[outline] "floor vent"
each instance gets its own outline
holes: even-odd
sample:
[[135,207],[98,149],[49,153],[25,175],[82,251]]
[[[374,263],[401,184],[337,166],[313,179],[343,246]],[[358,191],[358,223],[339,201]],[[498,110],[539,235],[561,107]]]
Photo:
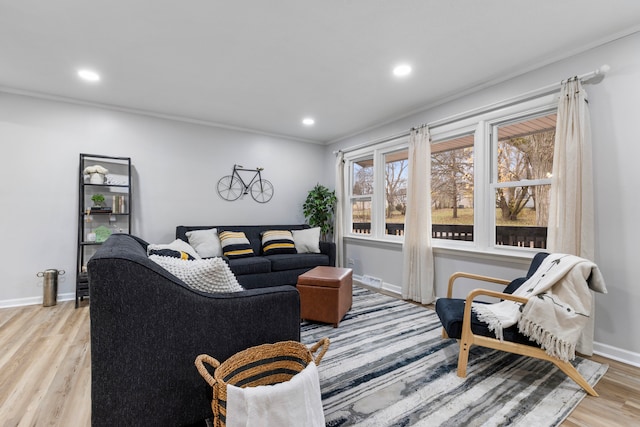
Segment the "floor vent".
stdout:
[[375,277],[367,275],[363,275],[362,278],[362,283],[366,285],[378,288],[381,288],[383,283],[382,279],[380,278]]

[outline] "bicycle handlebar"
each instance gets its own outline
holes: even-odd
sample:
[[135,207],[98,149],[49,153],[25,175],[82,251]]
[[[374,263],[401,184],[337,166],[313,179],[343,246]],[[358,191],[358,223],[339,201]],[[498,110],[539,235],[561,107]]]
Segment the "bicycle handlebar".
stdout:
[[258,167],[255,169],[244,169],[244,166],[238,164],[234,164],[234,170],[254,171],[262,171],[265,169],[262,167]]

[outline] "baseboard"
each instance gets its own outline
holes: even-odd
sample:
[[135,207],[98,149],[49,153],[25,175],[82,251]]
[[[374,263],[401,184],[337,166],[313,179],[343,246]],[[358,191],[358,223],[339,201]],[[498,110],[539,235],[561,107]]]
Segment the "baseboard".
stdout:
[[402,291],[400,286],[398,286],[384,282],[383,281],[382,289],[391,293],[396,294],[399,298],[402,294]]
[[[42,295],[37,297],[31,297],[14,299],[4,300],[0,300],[0,308],[6,308],[23,306],[34,305],[39,305],[43,303],[43,299]],[[62,302],[66,301],[75,300],[75,293],[68,293],[58,294],[57,299],[58,302]]]
[[640,367],[640,354],[601,343],[595,342],[593,344],[594,353],[600,356],[617,361],[630,365],[637,367]]

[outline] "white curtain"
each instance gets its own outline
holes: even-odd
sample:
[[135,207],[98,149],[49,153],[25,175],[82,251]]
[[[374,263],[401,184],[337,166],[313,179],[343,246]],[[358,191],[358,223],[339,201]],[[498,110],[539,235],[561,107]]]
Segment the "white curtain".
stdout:
[[343,228],[344,220],[344,195],[345,191],[344,186],[344,155],[342,151],[339,151],[336,159],[335,186],[335,190],[337,201],[334,213],[334,229],[333,234],[336,247],[336,267],[343,267],[344,262],[343,257],[344,248],[343,247],[343,238],[344,232]]
[[431,163],[430,136],[428,127],[424,126],[418,129],[412,129],[409,140],[408,158],[409,157],[406,213],[405,220],[405,231],[403,249],[403,264],[402,297],[426,304],[435,302],[433,255],[431,241]]
[[[548,249],[553,252],[572,254],[594,261],[594,212],[590,120],[586,93],[579,79],[573,78],[563,83],[559,101],[557,120],[550,199],[550,207],[548,227]],[[589,355],[593,353],[593,303],[590,321],[584,330],[576,350],[581,353]]]

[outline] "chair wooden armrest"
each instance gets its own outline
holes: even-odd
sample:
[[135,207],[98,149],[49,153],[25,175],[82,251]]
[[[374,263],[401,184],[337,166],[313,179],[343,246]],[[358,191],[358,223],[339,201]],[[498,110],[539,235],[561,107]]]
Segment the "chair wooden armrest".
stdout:
[[449,279],[448,285],[447,298],[452,298],[453,286],[456,279],[461,278],[466,278],[486,282],[494,283],[503,285],[507,285],[512,281],[503,279],[490,277],[476,274],[461,272],[456,272],[451,275]]
[[[448,282],[447,298],[452,298],[453,291],[453,287],[455,280],[461,278],[465,278],[483,282],[494,283],[503,285],[507,285],[511,282],[508,280],[486,276],[477,274],[462,272],[456,272],[451,275]],[[442,334],[442,338],[447,338],[448,335],[443,327]]]

